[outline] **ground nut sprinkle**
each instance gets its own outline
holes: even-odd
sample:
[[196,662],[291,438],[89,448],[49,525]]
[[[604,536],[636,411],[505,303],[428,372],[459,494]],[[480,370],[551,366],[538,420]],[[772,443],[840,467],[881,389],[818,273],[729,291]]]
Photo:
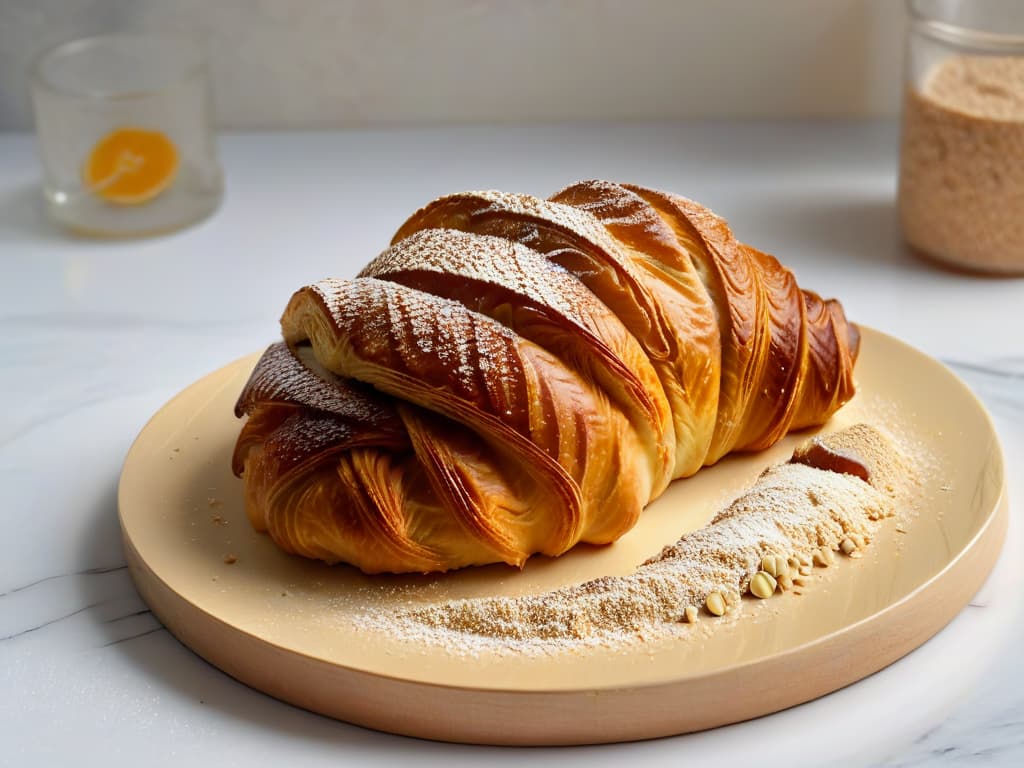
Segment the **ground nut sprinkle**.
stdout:
[[[784,590],[794,585],[788,572],[788,562],[810,563],[832,555],[846,539],[871,534],[879,521],[895,513],[894,495],[881,492],[859,478],[799,463],[786,463],[770,469],[703,528],[686,535],[628,575],[602,578],[533,596],[450,600],[420,608],[381,611],[360,618],[362,627],[417,642],[444,645],[454,651],[471,653],[484,647],[543,654],[567,645],[606,644],[648,635],[660,628],[694,622],[702,605],[711,619],[741,608],[745,592],[767,598],[776,592],[776,578],[762,568],[767,563],[785,581]],[[860,425],[837,435],[834,445],[872,457],[865,461],[887,487],[895,476],[910,477],[909,469],[894,447],[873,429]],[[863,452],[855,451],[858,442],[864,442]]]

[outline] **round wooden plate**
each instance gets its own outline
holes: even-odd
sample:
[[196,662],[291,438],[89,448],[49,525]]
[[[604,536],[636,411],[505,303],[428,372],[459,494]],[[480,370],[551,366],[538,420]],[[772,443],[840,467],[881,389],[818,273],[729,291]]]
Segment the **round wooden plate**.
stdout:
[[611,547],[579,547],[557,559],[534,557],[522,571],[496,565],[433,576],[366,576],[347,566],[332,567],[286,555],[246,523],[241,482],[230,473],[230,455],[240,426],[231,409],[257,355],[237,361],[191,385],[157,413],[139,435],[125,462],[119,489],[120,516],[127,558],[140,593],[172,633],[208,661],[258,690],[316,712],[382,730],[434,739],[491,744],[544,745],[625,741],[683,733],[764,715],[817,697],[859,680],[915,649],[951,620],[981,585],[998,556],[1007,524],[1003,462],[996,434],[983,407],[964,384],[938,362],[879,332],[865,329],[857,373],[859,393],[825,428],[830,430],[865,420],[902,435],[922,459],[924,499],[915,515],[900,525],[886,520],[864,557],[817,570],[801,596],[789,593],[755,604],[750,600],[732,621],[705,617],[664,637],[647,637],[619,647],[585,647],[539,655],[483,649],[476,653],[366,630],[353,619],[362,614],[459,597],[534,593],[604,575],[625,574],[687,531],[698,527],[769,465],[785,459],[803,436],[791,436],[763,454],[733,457],[675,484],[645,511],[637,527]]

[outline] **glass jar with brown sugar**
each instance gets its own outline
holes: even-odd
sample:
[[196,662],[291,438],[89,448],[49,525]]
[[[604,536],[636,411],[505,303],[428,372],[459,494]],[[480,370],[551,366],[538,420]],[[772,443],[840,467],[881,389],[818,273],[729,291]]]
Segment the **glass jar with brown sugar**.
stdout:
[[905,240],[929,258],[975,271],[1024,274],[1024,0],[908,0],[910,14],[899,176],[899,213]]

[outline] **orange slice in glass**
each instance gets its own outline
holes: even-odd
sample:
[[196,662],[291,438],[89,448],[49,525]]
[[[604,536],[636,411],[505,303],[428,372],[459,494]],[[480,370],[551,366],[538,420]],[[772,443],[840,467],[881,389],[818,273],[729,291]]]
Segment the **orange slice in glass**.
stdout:
[[91,151],[82,168],[83,183],[91,193],[110,203],[118,205],[137,205],[151,200],[167,188],[174,180],[179,164],[177,149],[167,136],[157,131],[126,127],[114,130],[99,141]]

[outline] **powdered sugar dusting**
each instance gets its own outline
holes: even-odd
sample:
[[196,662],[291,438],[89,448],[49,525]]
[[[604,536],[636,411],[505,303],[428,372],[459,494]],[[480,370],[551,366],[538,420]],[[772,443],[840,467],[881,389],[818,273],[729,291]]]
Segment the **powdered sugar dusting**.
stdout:
[[[419,271],[471,279],[507,289],[549,311],[560,315],[585,328],[592,308],[604,308],[595,302],[594,296],[574,277],[561,267],[520,243],[497,237],[464,232],[451,229],[426,229],[411,235],[385,251],[362,271],[361,276],[388,279],[403,273]],[[472,301],[472,295],[464,296],[464,303]]]
[[337,336],[352,347],[357,358],[444,390],[489,412],[501,416],[505,422],[523,434],[529,434],[528,408],[523,387],[508,386],[506,382],[525,382],[527,378],[520,357],[521,337],[499,323],[456,302],[401,285],[373,278],[358,278],[354,280],[323,280],[310,288],[323,303]]
[[[329,450],[373,445],[399,451],[409,446],[405,428],[390,399],[358,382],[338,377],[321,368],[306,348],[299,348],[299,354],[310,359],[303,362],[282,342],[268,348],[257,364],[239,399],[235,412],[249,414],[253,419],[243,430],[243,441],[253,434],[261,434],[264,461],[274,464],[278,473],[285,474],[312,457],[325,459]],[[282,408],[291,410],[279,422],[273,411]],[[242,465],[235,463],[234,470],[240,473]]]
[[297,412],[282,422],[265,440],[263,446],[267,459],[275,461],[280,471],[285,472],[294,467],[332,447],[346,447],[356,434],[355,424],[322,413]]
[[[484,204],[471,215],[475,218],[483,218],[496,213],[507,214],[535,221],[546,229],[552,227],[561,228],[586,241],[589,246],[602,252],[613,261],[623,265],[628,263],[614,240],[599,221],[588,211],[572,206],[540,199],[530,195],[492,191],[465,192],[466,197],[477,198]],[[535,243],[528,238],[520,238],[521,242],[533,246],[542,244],[538,233]]]
[[671,236],[664,221],[654,208],[636,194],[615,183],[601,180],[592,180],[574,184],[561,190],[551,197],[551,200],[566,204],[584,211],[594,216],[605,226],[624,229],[639,229],[649,236],[660,239]]
[[313,359],[304,362],[297,358],[285,343],[279,342],[270,346],[259,360],[239,398],[236,408],[236,414],[249,413],[259,404],[272,402],[306,407],[358,422],[375,422],[395,418],[393,407],[388,400],[357,382],[341,378],[325,370]]

